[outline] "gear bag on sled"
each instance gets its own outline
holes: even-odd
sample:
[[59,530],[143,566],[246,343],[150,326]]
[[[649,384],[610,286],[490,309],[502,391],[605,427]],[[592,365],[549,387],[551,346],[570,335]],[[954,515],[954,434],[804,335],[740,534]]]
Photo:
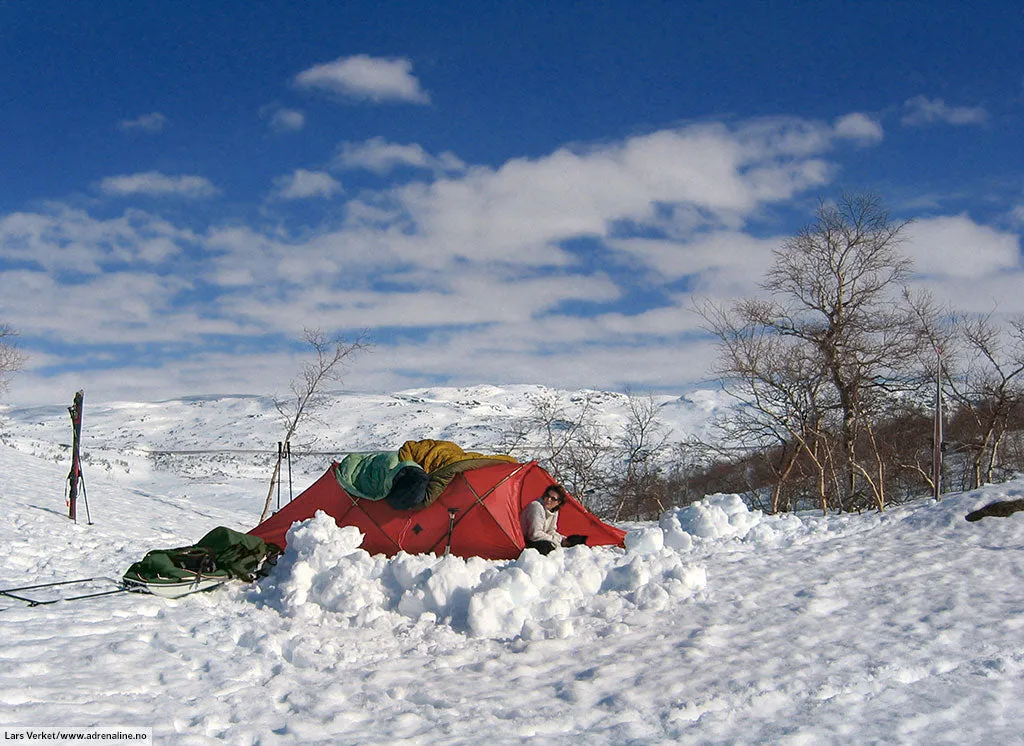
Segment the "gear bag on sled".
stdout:
[[225,527],[217,527],[208,533],[194,545],[170,549],[152,550],[140,561],[130,566],[123,576],[124,585],[129,590],[149,593],[172,598],[215,587],[235,578],[249,582],[267,574],[281,552],[274,544],[268,544],[258,537],[238,532]]

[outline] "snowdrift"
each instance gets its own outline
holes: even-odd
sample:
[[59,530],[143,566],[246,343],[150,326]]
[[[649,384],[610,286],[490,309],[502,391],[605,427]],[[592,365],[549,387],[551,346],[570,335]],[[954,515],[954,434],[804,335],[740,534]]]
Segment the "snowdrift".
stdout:
[[[352,627],[374,624],[385,617],[391,623],[431,621],[477,637],[539,639],[571,637],[577,626],[613,628],[623,614],[632,611],[658,611],[676,603],[699,597],[708,584],[706,567],[687,558],[695,542],[726,538],[742,539],[761,526],[762,513],[748,510],[739,496],[722,494],[665,514],[657,527],[639,527],[626,535],[625,549],[574,547],[543,556],[531,549],[512,561],[489,561],[482,558],[400,553],[392,558],[370,554],[360,547],[365,536],[354,526],[337,527],[332,517],[321,511],[312,518],[294,525],[288,532],[287,550],[268,579],[249,598],[282,614],[316,622],[328,614]],[[798,531],[803,524],[798,520],[777,522],[782,530]],[[779,531],[765,526],[756,534],[763,541]]]

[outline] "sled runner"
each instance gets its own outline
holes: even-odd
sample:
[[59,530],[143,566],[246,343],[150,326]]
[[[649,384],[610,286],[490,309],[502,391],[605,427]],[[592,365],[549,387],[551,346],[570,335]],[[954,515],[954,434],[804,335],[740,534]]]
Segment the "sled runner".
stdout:
[[123,581],[124,590],[131,592],[146,593],[166,598],[173,599],[219,587],[232,578],[228,576],[208,577],[197,576],[191,579],[159,579],[147,581],[125,577]]
[[[65,581],[60,581],[22,586],[0,590],[0,596],[6,597],[27,603],[31,607],[53,604],[62,601],[71,601],[110,595],[124,592],[126,588],[118,581],[107,577],[94,577]],[[73,595],[64,595],[70,591]],[[111,583],[116,587],[110,588]]]

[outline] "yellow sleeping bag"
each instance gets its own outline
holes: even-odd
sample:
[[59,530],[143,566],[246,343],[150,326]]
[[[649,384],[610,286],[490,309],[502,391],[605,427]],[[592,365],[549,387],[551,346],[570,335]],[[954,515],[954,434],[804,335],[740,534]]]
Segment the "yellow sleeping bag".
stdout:
[[490,455],[464,451],[460,446],[450,441],[426,439],[417,441],[406,441],[398,452],[399,461],[413,461],[419,464],[428,474],[451,464],[469,459],[490,459],[514,463],[518,463],[516,459],[507,455]]

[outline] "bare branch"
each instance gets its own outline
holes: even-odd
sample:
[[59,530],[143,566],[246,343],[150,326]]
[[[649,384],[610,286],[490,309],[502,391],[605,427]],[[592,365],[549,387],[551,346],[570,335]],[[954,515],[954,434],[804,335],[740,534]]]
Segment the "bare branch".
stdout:
[[[365,332],[351,342],[338,337],[329,337],[322,329],[305,329],[301,340],[312,349],[313,359],[305,364],[290,386],[291,398],[275,400],[274,404],[280,416],[284,429],[283,443],[289,445],[300,424],[324,404],[325,398],[324,385],[331,381],[340,381],[346,366],[358,353],[369,351],[372,347]],[[274,490],[280,477],[281,464],[279,459],[272,474],[266,501],[260,519],[261,523],[268,514]]]
[[5,392],[14,373],[22,369],[27,359],[25,355],[18,349],[17,342],[18,333],[6,324],[0,324],[0,393]]

